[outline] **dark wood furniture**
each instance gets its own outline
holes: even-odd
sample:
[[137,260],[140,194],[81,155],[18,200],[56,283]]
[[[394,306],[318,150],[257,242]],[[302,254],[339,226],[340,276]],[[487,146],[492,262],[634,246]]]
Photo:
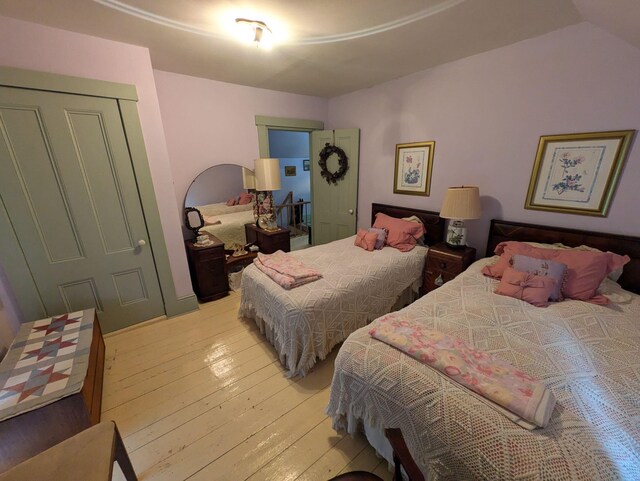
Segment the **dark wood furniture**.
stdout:
[[259,248],[261,253],[270,254],[280,250],[286,252],[290,252],[290,230],[281,227],[276,231],[267,231],[258,227],[254,223],[245,224],[245,231],[247,242],[257,245]]
[[50,404],[10,418],[0,422],[0,472],[3,472],[99,422],[100,421],[105,351],[105,347],[98,320],[94,317],[92,342],[90,349],[88,369],[83,386],[80,392],[60,399]]
[[226,262],[227,271],[232,272],[234,268],[239,266],[241,267],[245,267],[249,265],[253,262],[253,259],[257,257],[257,252],[248,252],[243,255],[239,256],[228,255]]
[[[409,481],[424,481],[425,479],[423,475],[410,453],[399,428],[385,429],[385,435],[391,445],[393,452],[394,472],[393,481],[403,481],[405,478],[401,472],[403,467]],[[380,477],[371,473],[362,471],[355,471],[342,474],[330,479],[329,481],[383,481]]]
[[378,212],[383,213],[392,217],[401,218],[409,217],[414,215],[420,219],[424,225],[427,231],[425,235],[425,244],[431,246],[443,241],[445,234],[445,220],[440,217],[438,213],[419,209],[408,208],[383,204],[372,203],[372,211],[371,224],[375,223],[375,217]]
[[487,246],[487,256],[493,256],[495,248],[502,241],[519,241],[524,242],[528,241],[544,243],[554,243],[559,242],[572,247],[587,245],[605,251],[610,251],[622,255],[627,255],[632,259],[624,268],[623,273],[618,282],[625,290],[640,294],[640,238],[616,234],[595,232],[557,227],[520,223],[493,219],[491,223]]
[[425,265],[422,291],[423,295],[439,287],[454,278],[465,270],[475,261],[476,253],[476,249],[468,246],[460,249],[452,249],[446,243],[442,242],[429,248]]
[[107,421],[96,425],[79,433],[72,437],[21,463],[10,470],[0,475],[0,481],[63,480],[104,481],[112,481],[113,463],[117,461],[127,481],[137,481],[137,478],[117,427],[113,421]]
[[211,234],[209,237],[213,243],[207,246],[199,246],[192,241],[185,241],[187,256],[191,277],[193,289],[199,300],[205,302],[221,298],[228,295],[229,287],[226,265],[226,258],[225,254],[224,243]]

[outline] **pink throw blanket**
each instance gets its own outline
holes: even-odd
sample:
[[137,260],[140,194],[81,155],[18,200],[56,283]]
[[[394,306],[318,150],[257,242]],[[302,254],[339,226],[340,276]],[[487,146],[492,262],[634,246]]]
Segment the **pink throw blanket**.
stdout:
[[258,253],[258,255],[253,261],[256,267],[285,289],[291,289],[319,279],[323,276],[318,271],[307,267],[300,261],[296,258],[281,251],[277,251],[272,254],[266,254]]
[[373,322],[369,335],[400,350],[437,370],[458,383],[515,414],[527,421],[541,427],[547,425],[555,404],[555,398],[542,382],[535,379],[515,368],[510,364],[488,353],[468,347],[463,340],[438,331],[430,330],[418,323],[395,314],[389,314]]

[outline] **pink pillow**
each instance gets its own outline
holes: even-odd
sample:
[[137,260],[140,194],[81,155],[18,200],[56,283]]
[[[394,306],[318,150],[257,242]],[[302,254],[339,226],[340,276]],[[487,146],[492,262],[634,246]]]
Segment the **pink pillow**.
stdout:
[[557,281],[549,277],[535,275],[531,273],[517,271],[511,267],[507,267],[504,272],[501,280],[495,291],[498,294],[520,299],[538,307],[544,307],[548,306],[548,300]]
[[403,252],[410,251],[416,244],[418,239],[424,235],[426,231],[423,225],[419,223],[404,220],[392,217],[382,213],[377,213],[373,228],[386,229],[388,233],[385,243]]
[[362,248],[368,251],[372,251],[374,250],[377,238],[377,234],[373,232],[369,232],[363,229],[359,229],[357,233],[354,245]]
[[226,203],[227,206],[235,206],[237,203],[236,199],[234,198],[230,198]]
[[245,205],[249,204],[253,202],[253,195],[244,193],[239,196],[238,203],[238,205]]
[[504,270],[511,265],[513,255],[519,254],[540,259],[553,260],[567,265],[567,271],[564,285],[561,293],[568,298],[587,301],[597,304],[608,304],[608,298],[596,294],[597,289],[604,278],[611,272],[620,268],[630,261],[629,256],[622,256],[609,252],[601,252],[585,251],[574,249],[560,250],[539,248],[520,242],[509,241],[500,243],[494,251],[501,257],[493,266],[485,266],[482,271],[485,275],[496,278],[502,277]]

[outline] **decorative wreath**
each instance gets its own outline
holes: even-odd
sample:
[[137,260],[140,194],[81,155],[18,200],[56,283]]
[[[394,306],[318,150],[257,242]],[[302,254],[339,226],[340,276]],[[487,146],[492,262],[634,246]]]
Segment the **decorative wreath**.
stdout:
[[[329,184],[331,183],[335,184],[344,177],[349,167],[348,163],[348,159],[344,151],[337,146],[326,143],[325,146],[320,153],[320,159],[318,163],[321,169],[321,174]],[[339,169],[335,172],[330,172],[327,167],[327,161],[332,154],[338,155],[339,161]]]

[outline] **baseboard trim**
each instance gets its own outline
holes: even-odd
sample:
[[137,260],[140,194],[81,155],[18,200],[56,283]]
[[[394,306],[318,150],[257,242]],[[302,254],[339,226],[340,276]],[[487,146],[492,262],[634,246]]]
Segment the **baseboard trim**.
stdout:
[[165,304],[166,316],[169,318],[184,314],[195,311],[199,309],[197,298],[194,293],[183,297],[179,297],[173,302]]

